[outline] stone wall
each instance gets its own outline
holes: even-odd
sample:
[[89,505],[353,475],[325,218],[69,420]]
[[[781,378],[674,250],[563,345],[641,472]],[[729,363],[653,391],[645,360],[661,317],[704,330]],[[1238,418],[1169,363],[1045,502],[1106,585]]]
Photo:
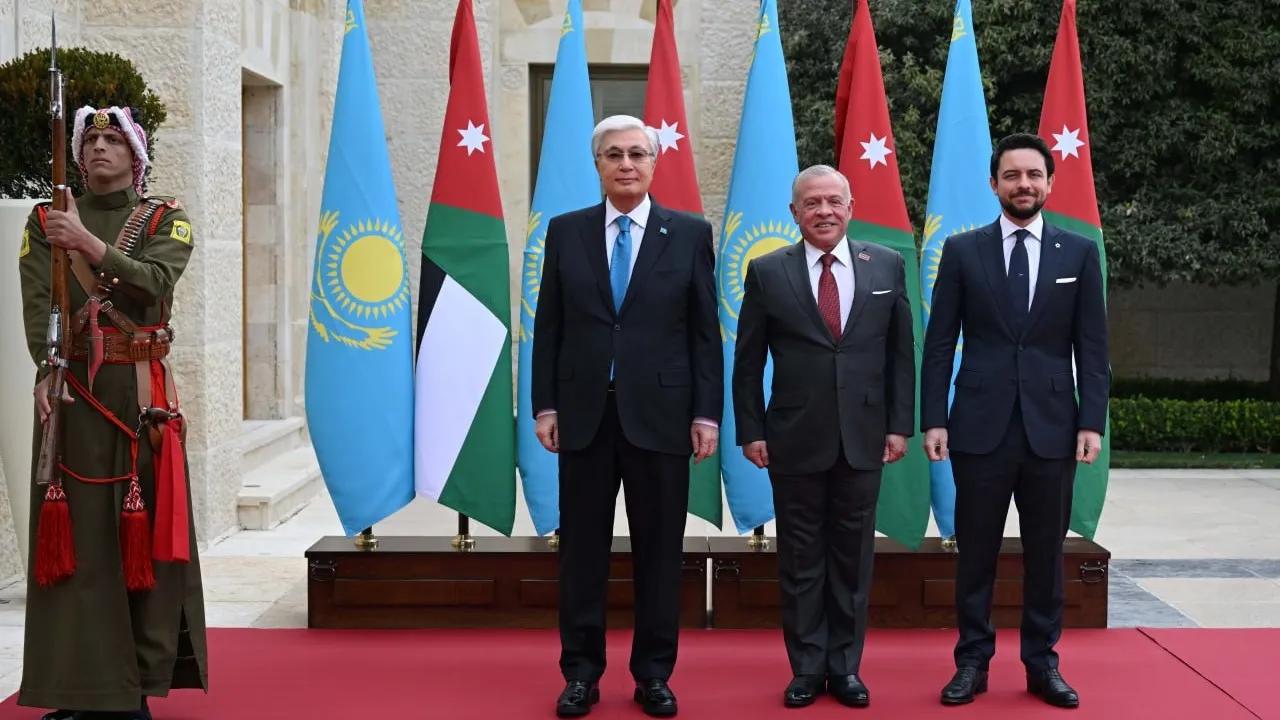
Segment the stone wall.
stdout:
[[1177,283],[1164,288],[1118,289],[1111,292],[1109,304],[1112,366],[1117,377],[1151,376],[1197,379],[1230,377],[1253,380],[1267,380],[1277,284],[1272,282],[1253,286],[1219,287]]
[[152,175],[151,193],[179,196],[193,219],[196,249],[176,292],[174,315],[177,337],[173,361],[184,408],[190,420],[188,444],[198,536],[203,543],[236,527],[236,497],[241,485],[239,440],[244,416],[245,251],[242,163],[242,87],[247,76],[276,91],[274,127],[268,127],[280,165],[274,176],[271,226],[251,238],[269,246],[270,254],[252,269],[271,274],[267,297],[254,298],[254,307],[265,307],[273,323],[273,387],[268,416],[300,414],[308,260],[319,213],[319,198],[340,35],[340,6],[324,0],[167,0],[141,4],[126,0],[0,0],[0,59],[48,44],[50,12],[57,6],[60,44],[120,53],[131,60],[168,108],[168,118],[156,135],[157,162]]

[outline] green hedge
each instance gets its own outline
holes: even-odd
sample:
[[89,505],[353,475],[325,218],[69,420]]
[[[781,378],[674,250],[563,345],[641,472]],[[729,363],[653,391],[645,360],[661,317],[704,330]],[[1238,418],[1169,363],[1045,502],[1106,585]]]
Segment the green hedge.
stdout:
[[1268,400],[1268,384],[1264,381],[1251,381],[1231,378],[1225,379],[1191,380],[1182,379],[1137,377],[1133,378],[1114,378],[1111,387],[1111,398],[1127,398],[1138,397],[1189,400]]
[[1110,412],[1113,450],[1169,452],[1280,452],[1280,403],[1257,400],[1218,401],[1136,397],[1132,398],[1113,398],[1110,403]]

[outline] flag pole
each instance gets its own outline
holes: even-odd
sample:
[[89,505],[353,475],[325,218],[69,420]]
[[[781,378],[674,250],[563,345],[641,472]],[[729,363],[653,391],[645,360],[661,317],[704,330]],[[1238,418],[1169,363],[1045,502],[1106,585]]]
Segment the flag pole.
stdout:
[[377,548],[379,543],[378,539],[374,534],[372,526],[364,529],[354,540],[355,547],[364,551],[371,551]]
[[770,546],[770,541],[765,534],[765,529],[763,525],[759,525],[754,528],[752,535],[748,538],[747,543],[748,548],[755,551],[761,551],[768,550]]
[[469,528],[469,516],[458,512],[457,534],[451,541],[451,545],[456,551],[464,552],[473,550],[475,546],[475,539],[470,535]]

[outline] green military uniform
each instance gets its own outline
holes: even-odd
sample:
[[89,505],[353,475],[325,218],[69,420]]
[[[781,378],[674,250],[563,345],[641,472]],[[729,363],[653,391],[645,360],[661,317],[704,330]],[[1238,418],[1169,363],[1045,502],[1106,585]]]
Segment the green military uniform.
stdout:
[[[61,474],[72,521],[76,569],[69,578],[43,588],[35,580],[38,514],[46,489],[33,483],[31,537],[23,674],[18,701],[21,705],[96,711],[138,710],[141,696],[165,696],[171,688],[207,688],[207,657],[201,577],[189,500],[186,508],[190,547],[190,562],[154,562],[155,587],[130,593],[125,585],[120,538],[121,507],[129,482],[89,483]],[[75,202],[84,227],[109,246],[101,265],[93,269],[101,284],[110,284],[112,305],[139,326],[162,325],[172,301],[174,288],[190,257],[194,240],[188,218],[176,203],[161,207],[159,221],[144,228],[137,243],[128,256],[112,246],[133,209],[144,200],[133,188],[101,195],[86,193]],[[84,478],[113,478],[130,473],[130,439],[74,391],[75,403],[62,406],[64,429],[63,465]],[[45,357],[50,298],[50,250],[39,212],[33,212],[22,237],[20,267],[27,342],[37,364]],[[97,400],[132,429],[138,422],[139,404],[134,365],[104,363],[90,388]],[[155,459],[148,432],[139,432],[137,467],[142,495],[154,524],[156,503]],[[75,278],[69,278],[72,317],[89,298]],[[87,362],[73,359],[67,371],[88,388]],[[33,458],[39,454],[42,426],[37,420]],[[111,324],[104,314],[103,327]]]

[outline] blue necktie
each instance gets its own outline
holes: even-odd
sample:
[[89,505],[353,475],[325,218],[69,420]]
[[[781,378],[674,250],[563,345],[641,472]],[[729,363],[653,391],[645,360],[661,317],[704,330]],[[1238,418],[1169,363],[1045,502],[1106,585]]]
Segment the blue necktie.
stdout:
[[630,230],[632,219],[625,215],[621,215],[615,220],[619,230],[614,246],[610,264],[610,277],[615,310],[619,312],[626,294],[629,278],[631,255],[631,241]]
[[1009,300],[1013,310],[1014,325],[1013,330],[1015,335],[1020,335],[1028,315],[1030,298],[1029,261],[1025,241],[1030,235],[1029,231],[1020,229],[1014,232],[1015,243],[1010,256],[1008,271],[1009,295]]

